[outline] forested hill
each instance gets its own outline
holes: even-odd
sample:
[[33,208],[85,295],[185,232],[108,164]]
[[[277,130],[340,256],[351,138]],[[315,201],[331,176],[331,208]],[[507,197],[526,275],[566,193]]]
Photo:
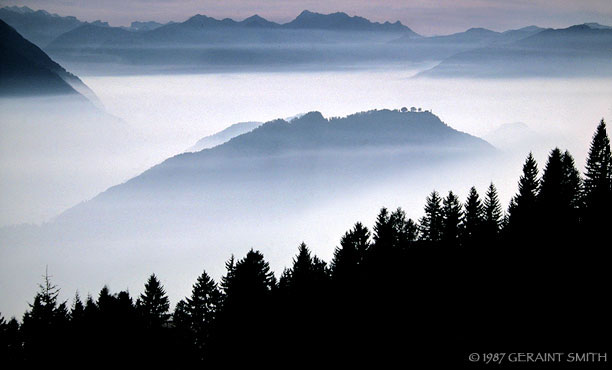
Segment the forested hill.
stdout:
[[456,368],[482,369],[490,366],[513,370],[522,358],[525,368],[552,369],[608,369],[610,321],[609,278],[610,249],[605,243],[612,218],[612,159],[606,125],[602,119],[593,137],[583,175],[576,167],[571,153],[554,148],[541,170],[531,154],[525,159],[516,194],[505,213],[502,209],[493,183],[481,194],[473,187],[463,203],[451,190],[446,196],[434,191],[426,198],[423,217],[414,222],[401,208],[392,211],[381,209],[371,229],[358,222],[341,237],[329,264],[314,255],[307,245],[302,242],[289,266],[276,276],[262,253],[251,248],[243,258],[227,257],[225,273],[217,282],[204,270],[194,280],[191,292],[172,307],[161,278],[151,273],[139,296],[125,290],[113,294],[105,285],[96,296],[82,297],[77,292],[71,304],[58,299],[59,290],[47,272],[22,321],[14,318],[9,321],[0,316],[0,354],[5,365],[79,363],[95,358],[97,363],[112,366],[120,358],[123,365],[285,368],[297,359],[302,366],[371,367],[389,368],[399,365],[423,369]]
[[238,136],[221,145],[194,153],[184,153],[168,159],[125,184],[113,188],[101,197],[133,190],[138,192],[150,187],[158,189],[181,186],[207,186],[213,184],[232,187],[238,175],[243,180],[247,178],[261,182],[296,176],[304,179],[305,186],[312,180],[307,178],[325,176],[332,182],[337,179],[341,184],[347,178],[358,178],[391,173],[424,166],[429,160],[430,166],[441,160],[451,161],[470,156],[490,155],[496,150],[486,141],[451,128],[429,111],[376,110],[354,114],[343,118],[324,118],[320,112],[311,112],[289,122],[281,119],[268,122],[247,133]]

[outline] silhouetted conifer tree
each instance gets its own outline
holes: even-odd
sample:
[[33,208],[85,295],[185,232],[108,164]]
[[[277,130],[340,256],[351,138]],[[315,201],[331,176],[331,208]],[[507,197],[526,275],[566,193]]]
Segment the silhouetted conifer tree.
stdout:
[[609,209],[612,205],[612,162],[610,142],[606,129],[606,125],[603,119],[602,119],[596,130],[591,143],[587,159],[584,183],[585,220],[588,225],[588,233],[592,238],[596,234],[601,235],[602,227],[609,225],[611,218]]
[[462,242],[464,246],[473,247],[477,245],[481,241],[484,218],[484,209],[477,191],[475,187],[471,187],[464,206],[464,215],[462,223]]
[[209,352],[215,355],[214,363],[219,363],[239,352],[243,357],[234,359],[234,361],[249,363],[258,362],[258,357],[269,345],[267,337],[271,330],[270,325],[272,318],[271,304],[272,292],[276,286],[276,280],[262,254],[258,251],[251,249],[244,258],[234,263],[232,259],[227,265],[228,271],[223,282],[225,297],[219,317],[218,325],[215,330],[215,347]]
[[73,323],[78,322],[80,322],[84,320],[85,312],[85,307],[82,302],[80,298],[80,296],[78,292],[76,292],[75,295],[72,307],[70,314],[70,318]]
[[226,275],[224,275],[221,279],[220,287],[222,292],[223,292],[226,296],[229,289],[230,289],[230,285],[233,280],[235,268],[235,258],[233,254],[232,254],[229,260],[225,262],[226,271]]
[[145,291],[142,293],[137,301],[136,305],[140,314],[143,318],[147,326],[152,328],[161,327],[166,323],[169,317],[169,300],[163,287],[155,274],[152,274],[145,285]]
[[418,239],[418,228],[416,224],[413,220],[407,218],[404,209],[398,208],[389,217],[393,232],[393,239],[394,247],[404,249]]
[[393,226],[390,219],[390,215],[387,208],[383,207],[378,214],[373,228],[374,232],[373,239],[373,249],[379,251],[384,250],[388,250],[392,248],[394,243]]
[[582,189],[583,181],[578,170],[575,165],[575,162],[571,154],[566,150],[562,157],[562,195],[563,203],[569,206],[574,213],[583,206]]
[[357,222],[352,229],[346,232],[342,237],[340,241],[340,247],[335,249],[333,258],[330,267],[330,272],[333,279],[342,285],[346,285],[352,282],[358,281],[360,275],[363,269],[364,258],[370,246],[370,231],[359,222]]
[[581,180],[578,172],[574,165],[573,159],[568,152],[563,153],[556,147],[550,154],[542,176],[540,191],[538,197],[539,204],[540,226],[548,239],[547,245],[553,246],[559,243],[560,239],[573,238],[578,229],[578,215],[577,211],[580,204],[580,192]]
[[426,198],[425,211],[425,215],[420,220],[420,231],[422,240],[430,242],[437,242],[441,241],[443,232],[443,210],[441,204],[442,200],[436,190],[434,191]]
[[316,292],[320,292],[323,286],[327,282],[328,276],[326,263],[315,256],[311,256],[311,254],[305,243],[302,242],[298,248],[298,255],[294,258],[292,268],[286,272],[287,285],[294,294],[301,295],[310,295]]
[[51,283],[50,277],[46,271],[43,284],[39,284],[39,292],[35,295],[33,303],[29,305],[30,309],[24,315],[22,328],[23,332],[24,346],[25,354],[26,358],[36,363],[42,361],[55,362],[64,357],[60,355],[65,349],[60,348],[60,343],[65,340],[66,330],[68,326],[69,318],[66,302],[58,303],[59,288]]
[[203,359],[205,356],[206,347],[209,343],[212,329],[216,318],[217,312],[220,308],[222,298],[221,293],[216,283],[210,278],[208,274],[204,271],[197,279],[192,288],[191,296],[179,302],[176,307],[174,317],[174,322],[177,327],[183,327],[190,331],[193,344],[196,348],[199,358]]
[[496,241],[499,233],[504,221],[503,218],[504,218],[496,187],[491,183],[488,188],[485,197],[483,207],[483,234],[484,242],[488,243],[492,243]]
[[459,245],[459,240],[462,216],[462,206],[457,196],[451,191],[443,201],[442,221],[443,225],[442,234],[442,240],[446,246],[455,247]]
[[535,223],[537,218],[537,200],[540,184],[538,177],[537,163],[530,152],[523,166],[523,171],[518,184],[519,190],[510,203],[508,210],[509,217],[507,227],[512,239],[525,237],[530,239],[534,234],[536,227]]

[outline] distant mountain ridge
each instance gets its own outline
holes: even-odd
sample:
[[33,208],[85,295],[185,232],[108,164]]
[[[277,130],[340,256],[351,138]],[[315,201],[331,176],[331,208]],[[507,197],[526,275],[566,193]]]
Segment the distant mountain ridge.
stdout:
[[[420,76],[452,77],[457,76],[491,77],[548,76],[606,76],[610,71],[608,39],[606,35],[611,27],[591,22],[559,30],[545,29],[535,26],[498,32],[482,28],[473,28],[450,35],[423,37],[398,21],[381,23],[340,12],[324,14],[304,10],[292,21],[282,24],[270,21],[256,14],[239,21],[228,18],[220,19],[198,14],[180,23],[134,22],[131,27],[110,27],[104,22],[84,23],[72,18],[71,29],[59,35],[45,45],[45,49],[55,60],[81,73],[104,73],[110,63],[122,73],[156,73],[160,71],[205,72],[244,70],[281,70],[286,68],[327,69],[406,63],[421,65],[439,64],[433,69],[422,72]],[[45,24],[66,18],[44,12],[20,8],[2,8],[0,15],[10,13],[17,31],[45,30]],[[45,18],[40,24],[26,17],[33,14]],[[45,36],[58,34],[52,28]]]
[[137,44],[142,45],[153,45],[166,42],[175,45],[192,44],[259,43],[293,42],[312,41],[324,41],[330,37],[323,37],[319,34],[305,35],[304,31],[351,32],[404,34],[413,37],[421,37],[399,22],[392,23],[388,22],[382,23],[372,22],[362,17],[351,17],[344,13],[323,14],[307,11],[303,11],[297,18],[290,22],[281,24],[269,21],[258,15],[254,15],[241,21],[237,21],[229,18],[219,19],[200,14],[195,15],[183,22],[163,25],[148,29],[144,29],[136,34],[126,32],[123,28],[113,27],[106,29],[83,25],[68,32],[58,37],[48,45],[49,49],[63,49]]
[[450,77],[454,76],[473,77],[487,77],[546,76],[550,77],[563,76],[612,76],[612,29],[604,27],[583,24],[560,29],[545,29],[523,38],[507,43],[494,43],[483,47],[461,52],[446,59],[432,69],[420,73],[419,76],[430,77]]
[[382,23],[376,22],[372,22],[365,18],[357,16],[352,17],[343,12],[339,12],[328,14],[322,14],[305,10],[293,20],[281,26],[286,28],[305,29],[347,30],[360,31],[381,31],[386,32],[390,31],[397,32],[405,32],[411,35],[420,36],[397,20],[395,23],[386,22]]
[[[14,28],[28,40],[40,47],[44,47],[54,39],[64,33],[72,30],[86,23],[79,20],[73,16],[60,16],[56,14],[52,14],[44,10],[34,10],[25,6],[21,7],[13,6],[9,7],[0,8],[0,20],[2,20]],[[97,21],[92,23],[101,26],[108,26],[108,23]]]

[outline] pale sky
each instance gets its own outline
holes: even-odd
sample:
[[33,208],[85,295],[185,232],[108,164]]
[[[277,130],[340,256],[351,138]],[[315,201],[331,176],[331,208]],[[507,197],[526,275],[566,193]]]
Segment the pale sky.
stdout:
[[352,15],[359,15],[374,21],[400,21],[422,35],[445,34],[462,31],[472,27],[483,27],[499,31],[531,25],[559,28],[587,22],[596,22],[612,26],[612,0],[332,0],[136,0],[0,0],[0,6],[14,5],[27,6],[35,10],[42,9],[64,16],[71,14],[84,21],[104,20],[115,26],[128,25],[133,21],[183,21],[195,14],[203,14],[217,18],[227,17],[239,20],[255,14],[280,23],[288,22],[305,9],[322,13],[342,11]]

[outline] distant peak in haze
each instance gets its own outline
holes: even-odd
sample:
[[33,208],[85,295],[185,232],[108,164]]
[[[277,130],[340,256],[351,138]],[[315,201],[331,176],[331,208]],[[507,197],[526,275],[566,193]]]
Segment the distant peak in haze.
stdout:
[[489,34],[494,35],[492,34],[497,34],[499,33],[488,29],[479,27],[474,27],[476,28],[470,28],[464,33],[471,34]]
[[584,23],[583,25],[588,27],[592,29],[612,29],[612,27],[611,26],[603,25],[600,24],[595,22],[591,22],[589,23]]
[[265,28],[267,27],[272,28],[279,27],[280,25],[274,22],[269,21],[266,19],[262,17],[257,14],[247,18],[240,22],[243,25],[249,27],[258,27]]
[[33,13],[36,12],[32,9],[26,6],[18,7],[20,6],[5,6],[4,9],[12,11],[16,13],[23,14]]
[[283,25],[284,27],[291,28],[321,29],[334,30],[379,31],[414,32],[397,20],[395,23],[385,22],[386,23],[372,22],[365,18],[358,16],[350,16],[343,12],[339,12],[328,14],[323,14],[304,10],[292,21]]
[[311,111],[298,117],[291,121],[291,122],[298,123],[303,123],[320,122],[327,121],[324,117],[321,112],[317,111]]

